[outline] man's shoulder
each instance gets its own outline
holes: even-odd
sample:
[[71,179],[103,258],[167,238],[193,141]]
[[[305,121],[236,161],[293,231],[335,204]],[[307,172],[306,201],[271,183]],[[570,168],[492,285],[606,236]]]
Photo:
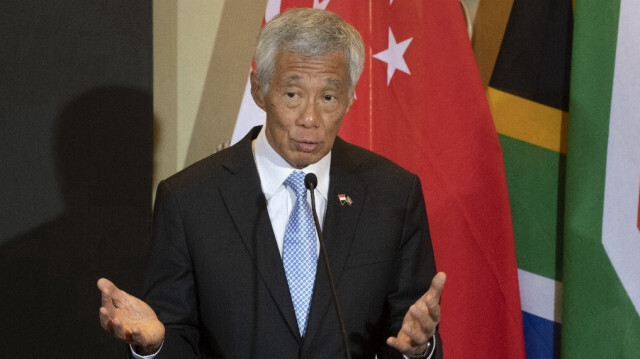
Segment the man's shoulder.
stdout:
[[190,189],[196,189],[205,186],[210,186],[222,182],[231,175],[241,171],[249,165],[253,163],[253,157],[251,151],[251,138],[243,140],[232,146],[216,152],[190,165],[167,178],[163,181],[173,188]]
[[165,181],[173,184],[176,183],[188,183],[198,179],[214,177],[223,171],[224,168],[225,158],[229,157],[228,153],[232,148],[228,148],[210,155],[193,163],[165,179]]

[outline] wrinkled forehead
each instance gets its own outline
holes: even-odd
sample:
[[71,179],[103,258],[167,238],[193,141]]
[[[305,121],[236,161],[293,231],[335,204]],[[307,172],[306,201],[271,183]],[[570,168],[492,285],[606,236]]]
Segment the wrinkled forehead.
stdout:
[[297,83],[309,79],[310,77],[323,79],[327,83],[336,87],[349,86],[350,82],[348,63],[340,52],[333,52],[317,56],[300,55],[300,54],[285,51],[277,54],[275,64],[274,73],[277,74],[276,79],[270,79],[288,83]]

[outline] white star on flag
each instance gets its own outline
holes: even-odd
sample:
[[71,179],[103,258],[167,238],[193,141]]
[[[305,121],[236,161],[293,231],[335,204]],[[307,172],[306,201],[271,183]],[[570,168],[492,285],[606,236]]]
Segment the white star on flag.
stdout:
[[388,49],[374,55],[373,57],[387,63],[387,86],[390,82],[396,69],[404,72],[410,74],[409,69],[403,57],[405,52],[413,38],[410,38],[399,43],[396,42],[394,35],[390,26],[389,29],[389,42]]

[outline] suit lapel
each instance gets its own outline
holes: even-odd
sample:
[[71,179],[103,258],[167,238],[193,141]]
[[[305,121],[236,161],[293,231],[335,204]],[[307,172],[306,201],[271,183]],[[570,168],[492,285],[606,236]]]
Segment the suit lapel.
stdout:
[[234,148],[235,153],[227,158],[224,165],[233,175],[220,188],[222,198],[246,248],[255,265],[258,274],[264,282],[277,307],[290,329],[293,335],[300,340],[299,333],[285,274],[266,206],[266,201],[260,184],[259,177],[251,151],[251,140],[256,136],[260,128],[255,129]]
[[[343,142],[338,137],[332,151],[332,160],[330,174],[330,186],[327,201],[327,209],[323,232],[327,252],[336,287],[338,288],[343,270],[350,251],[351,245],[356,232],[358,222],[366,196],[366,189],[359,180],[356,174],[357,163],[349,156],[349,152]],[[324,324],[325,318],[329,315],[336,315],[333,306],[329,282],[322,254],[320,255],[306,337],[303,345],[303,349],[310,347],[316,334],[320,331]],[[353,204],[341,204],[338,195],[343,194],[350,197]],[[337,326],[336,331],[341,330]]]

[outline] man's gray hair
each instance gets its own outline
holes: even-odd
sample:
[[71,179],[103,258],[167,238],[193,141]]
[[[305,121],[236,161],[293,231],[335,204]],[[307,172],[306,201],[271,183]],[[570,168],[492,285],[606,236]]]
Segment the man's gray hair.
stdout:
[[268,90],[270,79],[274,71],[276,58],[279,52],[284,51],[307,57],[321,57],[335,51],[343,52],[347,63],[350,80],[350,94],[351,96],[362,71],[364,62],[364,45],[360,35],[354,27],[344,21],[336,14],[322,10],[306,8],[293,8],[275,17],[263,27],[257,38],[255,58],[257,69],[257,74],[262,88],[265,94]]

